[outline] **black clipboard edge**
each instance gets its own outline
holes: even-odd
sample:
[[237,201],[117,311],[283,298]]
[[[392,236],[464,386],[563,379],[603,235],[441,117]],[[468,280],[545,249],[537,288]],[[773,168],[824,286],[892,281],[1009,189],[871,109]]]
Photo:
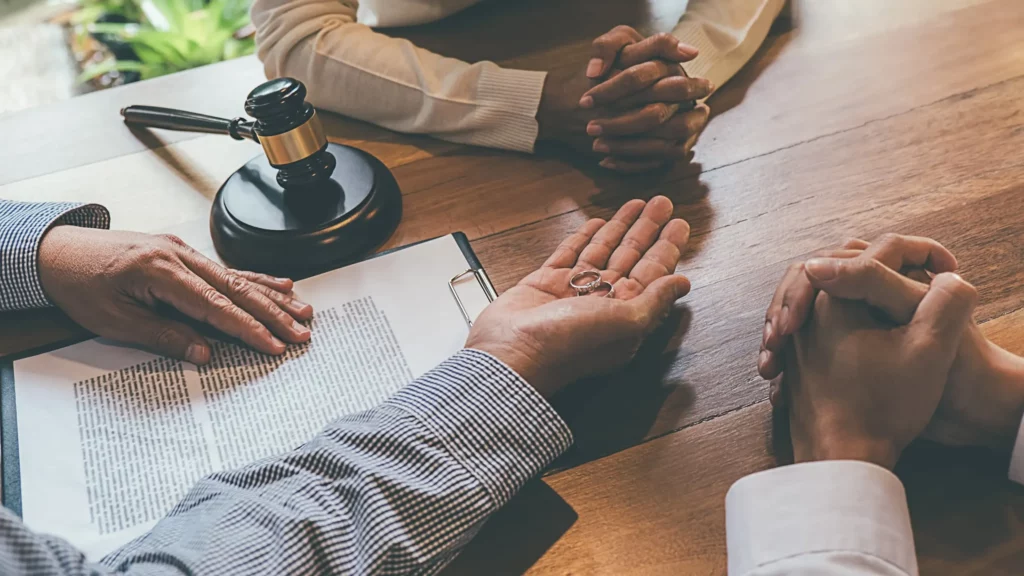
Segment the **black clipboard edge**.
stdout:
[[[67,340],[25,351],[0,359],[0,488],[2,488],[2,505],[21,518],[22,512],[20,472],[20,460],[13,364],[17,360],[49,352],[88,340],[90,337]],[[451,234],[462,252],[470,268],[478,273],[482,281],[496,294],[490,280],[471,246],[467,236],[462,232],[455,232]],[[362,260],[371,260],[442,237],[435,237],[370,255]]]

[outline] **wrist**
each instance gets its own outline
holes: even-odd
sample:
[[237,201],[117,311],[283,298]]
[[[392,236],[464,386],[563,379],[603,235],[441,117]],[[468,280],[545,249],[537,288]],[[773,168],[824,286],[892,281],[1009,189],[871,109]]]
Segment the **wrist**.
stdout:
[[795,435],[793,441],[793,454],[795,463],[836,460],[844,460],[861,461],[875,464],[890,470],[894,468],[902,451],[895,442],[863,435],[843,433],[818,433],[806,441],[799,441]]
[[528,355],[507,346],[467,342],[466,348],[485,353],[498,360],[514,372],[538,392],[544,399],[550,399],[557,391],[563,387],[553,373],[540,369],[536,362],[532,361]]
[[991,390],[991,398],[973,414],[968,416],[983,429],[988,440],[985,444],[992,448],[1008,451],[1013,446],[1024,415],[1024,358],[1008,352],[986,340],[985,355],[985,371],[977,384]]
[[58,225],[49,229],[40,240],[38,252],[38,267],[39,281],[45,293],[51,298],[57,281],[57,274],[61,266],[60,264],[68,247],[74,242],[74,234],[77,227]]
[[557,140],[560,131],[557,127],[560,116],[564,115],[566,111],[561,108],[558,104],[559,99],[554,88],[555,83],[552,78],[552,74],[548,74],[545,80],[540,102],[538,108],[536,119],[538,124],[538,134],[537,138],[538,142]]

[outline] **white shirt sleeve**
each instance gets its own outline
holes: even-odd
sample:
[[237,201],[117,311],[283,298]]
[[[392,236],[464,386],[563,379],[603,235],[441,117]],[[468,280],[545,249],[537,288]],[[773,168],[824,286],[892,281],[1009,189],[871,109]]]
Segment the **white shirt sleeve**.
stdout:
[[698,57],[683,66],[691,77],[707,78],[717,87],[721,86],[739,71],[754,54],[767,36],[773,22],[785,5],[785,0],[690,0],[686,11],[672,33],[682,41],[699,49]]
[[1009,479],[1020,484],[1024,484],[1024,420],[1022,420],[1013,448],[1011,458],[1009,470]]
[[730,488],[726,498],[726,519],[729,575],[734,576],[799,576],[806,575],[853,576],[916,576],[918,572],[913,536],[904,488],[898,478],[886,469],[868,463],[852,461],[828,461],[792,465],[757,473],[741,479]]
[[269,78],[291,76],[305,83],[309,101],[317,107],[360,119],[400,132],[429,134],[447,141],[532,152],[538,131],[536,116],[547,72],[506,69],[488,61],[472,64],[432,53],[403,39],[390,38],[356,22],[359,0],[256,0],[252,6],[252,19],[257,31],[258,54]]

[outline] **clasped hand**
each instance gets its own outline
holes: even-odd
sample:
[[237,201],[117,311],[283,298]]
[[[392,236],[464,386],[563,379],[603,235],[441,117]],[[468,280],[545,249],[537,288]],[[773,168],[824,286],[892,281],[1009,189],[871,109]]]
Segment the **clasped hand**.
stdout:
[[950,252],[932,239],[889,234],[871,244],[856,239],[789,268],[767,311],[758,368],[763,378],[774,379],[770,395],[774,405],[788,404],[795,459],[799,460],[848,458],[868,460],[891,468],[905,446],[919,434],[945,444],[1005,447],[1012,443],[1024,408],[1019,376],[1019,359],[988,341],[971,317],[978,293],[955,273],[958,263]]
[[689,109],[690,102],[708,97],[714,88],[708,80],[687,77],[680,64],[697,57],[697,50],[668,34],[659,34],[645,38],[629,26],[618,26],[593,42],[593,56],[585,68],[579,65],[552,71],[546,81],[538,115],[540,127],[539,139],[560,141],[580,151],[602,157],[601,166],[615,171],[631,173],[656,169],[688,156],[708,118],[709,110],[705,103]]

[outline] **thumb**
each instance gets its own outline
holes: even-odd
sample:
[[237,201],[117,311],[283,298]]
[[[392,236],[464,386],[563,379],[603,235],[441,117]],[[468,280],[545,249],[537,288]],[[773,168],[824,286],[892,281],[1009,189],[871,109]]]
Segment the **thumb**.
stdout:
[[653,331],[669,313],[675,302],[687,294],[690,290],[690,281],[685,276],[673,274],[659,278],[651,283],[637,296],[627,301],[635,310],[645,333]]
[[201,365],[208,363],[211,355],[210,346],[206,339],[185,323],[161,317],[147,310],[143,310],[131,323],[132,328],[129,333],[116,335],[117,339],[141,345],[159,354]]
[[956,354],[966,327],[972,320],[972,316],[978,297],[976,289],[956,274],[947,272],[940,274],[934,278],[928,291],[918,308],[910,324],[911,333],[917,332],[922,340],[933,342],[939,345],[945,357],[951,360]]
[[609,32],[595,39],[592,44],[592,57],[588,64],[586,71],[586,76],[591,79],[597,79],[603,77],[609,72],[622,49],[628,45],[644,39],[639,33],[630,27],[626,26],[618,26]]

